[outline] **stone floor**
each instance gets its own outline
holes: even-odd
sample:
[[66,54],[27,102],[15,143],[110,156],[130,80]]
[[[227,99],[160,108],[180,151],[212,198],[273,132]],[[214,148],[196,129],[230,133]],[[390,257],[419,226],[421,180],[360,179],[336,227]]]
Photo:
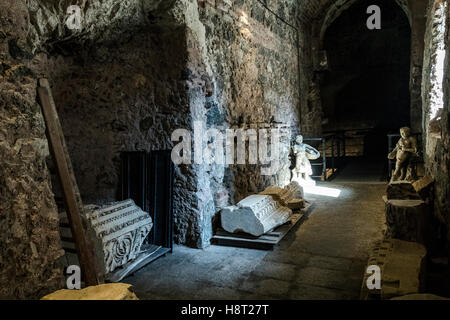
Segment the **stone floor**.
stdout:
[[338,189],[342,192],[338,198],[321,195],[306,194],[307,198],[317,205],[307,219],[299,226],[291,231],[274,251],[261,251],[228,247],[212,246],[204,250],[191,249],[183,246],[175,246],[174,253],[156,261],[123,281],[134,285],[137,296],[141,299],[358,299],[369,248],[376,241],[382,238],[384,227],[384,204],[381,198],[387,184],[376,182],[339,182],[319,184],[324,187]]

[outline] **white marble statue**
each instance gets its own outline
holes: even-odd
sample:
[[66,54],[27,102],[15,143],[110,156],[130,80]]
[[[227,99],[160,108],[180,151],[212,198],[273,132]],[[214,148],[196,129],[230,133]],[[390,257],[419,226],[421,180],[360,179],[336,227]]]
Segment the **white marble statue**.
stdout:
[[316,149],[307,144],[303,143],[303,136],[299,135],[296,139],[296,143],[293,148],[293,151],[296,158],[296,165],[292,172],[292,177],[291,181],[294,181],[298,183],[302,186],[308,186],[315,185],[315,181],[310,177],[313,173],[311,164],[309,160],[317,160],[320,156],[320,152]]

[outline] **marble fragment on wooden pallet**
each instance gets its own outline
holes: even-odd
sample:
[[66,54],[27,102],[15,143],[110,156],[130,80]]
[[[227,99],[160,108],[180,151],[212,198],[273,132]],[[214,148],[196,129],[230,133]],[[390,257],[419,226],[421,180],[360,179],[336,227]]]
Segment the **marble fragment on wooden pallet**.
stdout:
[[252,195],[242,200],[235,206],[231,206],[223,209],[221,213],[221,220],[222,228],[228,232],[233,233],[242,232],[250,234],[258,237],[287,222],[288,222],[292,214],[292,210],[286,207],[281,206],[279,202],[274,200],[272,196],[266,195]]
[[[85,213],[83,217],[86,233],[94,247],[94,252],[97,264],[98,272],[100,275],[105,276],[120,267],[133,260],[140,254],[142,245],[151,230],[153,223],[149,214],[145,212],[135,204],[133,200],[127,200],[103,206],[89,205],[85,207]],[[67,218],[64,213],[61,217],[61,232],[63,240],[63,247],[69,251],[74,248],[71,243],[71,232],[68,223]]]

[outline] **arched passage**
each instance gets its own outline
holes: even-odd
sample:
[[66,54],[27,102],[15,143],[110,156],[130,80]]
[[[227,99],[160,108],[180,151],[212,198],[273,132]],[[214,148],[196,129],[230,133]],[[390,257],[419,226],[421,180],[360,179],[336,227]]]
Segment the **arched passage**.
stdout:
[[[327,53],[328,69],[322,73],[321,90],[322,105],[324,114],[323,132],[347,131],[351,134],[357,133],[359,140],[348,143],[349,155],[360,156],[377,156],[384,157],[387,149],[386,133],[397,132],[400,127],[410,125],[410,93],[409,88],[411,44],[411,31],[410,22],[404,10],[394,1],[384,0],[372,1],[362,0],[357,2],[352,1],[345,11],[334,14],[335,20],[330,14],[324,21],[324,25],[332,21],[323,35],[323,49]],[[369,6],[375,4],[381,8],[382,30],[369,30],[366,23],[369,16],[366,11]]]

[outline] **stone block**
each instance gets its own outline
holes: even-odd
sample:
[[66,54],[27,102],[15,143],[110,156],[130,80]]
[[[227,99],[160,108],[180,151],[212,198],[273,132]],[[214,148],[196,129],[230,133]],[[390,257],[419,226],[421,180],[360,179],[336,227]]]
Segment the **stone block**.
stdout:
[[399,200],[419,200],[421,199],[419,195],[414,188],[412,183],[407,181],[396,181],[389,183],[389,184],[387,188],[387,199],[390,200],[394,199]]
[[66,290],[68,289],[59,290],[51,294],[45,296],[40,300],[139,300],[135,294],[135,293],[130,290],[131,285],[122,283],[116,283],[114,284],[104,284],[96,286],[92,286],[81,290]]
[[424,246],[415,242],[408,242],[395,239],[391,239],[393,246],[390,255],[387,256],[386,263],[382,275],[382,284],[381,295],[382,299],[388,299],[392,297],[397,296],[415,293],[420,293],[425,287],[425,282],[424,278],[425,272],[425,264],[426,250]]
[[258,194],[263,195],[269,195],[273,197],[275,201],[279,202],[281,206],[287,207],[293,210],[299,210],[305,207],[305,202],[303,199],[304,196],[303,187],[298,184],[296,181],[292,182],[284,188],[276,186],[271,186],[267,188],[263,191]]
[[429,207],[423,200],[389,200],[385,197],[382,198],[385,202],[387,231],[386,229],[386,236],[389,237],[407,241],[414,241],[426,244],[428,238],[429,218],[430,213],[429,211]]
[[434,183],[434,179],[428,176],[426,176],[413,183],[413,187],[418,195],[420,196],[422,200],[426,200],[431,198],[431,193]]
[[[143,211],[135,204],[133,200],[127,200],[103,206],[90,205],[85,206],[83,220],[86,229],[86,233],[94,247],[94,252],[97,263],[98,272],[101,278],[112,272],[116,269],[135,259],[140,254],[142,244],[149,233],[153,225],[152,219],[148,213]],[[68,223],[67,216],[63,213],[60,218],[62,225],[60,232],[64,239],[72,239],[71,230],[67,227]],[[75,247],[73,242],[67,240],[62,243],[64,248],[73,250]]]
[[367,280],[369,275],[365,274],[361,290],[361,300],[382,299],[390,299],[395,297],[421,293],[425,287],[425,258],[427,253],[425,247],[421,244],[414,242],[409,242],[396,239],[389,239],[377,242],[371,252],[370,257],[368,262],[368,266],[379,266],[381,270],[381,289],[368,290],[367,285]]
[[282,206],[270,196],[266,195],[252,195],[242,200],[235,206],[228,207],[222,210],[221,215],[221,220],[222,228],[228,232],[233,233],[242,232],[250,234],[258,237],[285,223],[290,219],[292,212],[290,209]]

